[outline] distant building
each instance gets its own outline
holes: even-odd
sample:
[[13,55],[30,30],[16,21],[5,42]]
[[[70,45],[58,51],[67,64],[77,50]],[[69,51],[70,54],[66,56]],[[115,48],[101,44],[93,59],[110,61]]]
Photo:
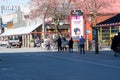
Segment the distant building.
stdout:
[[3,23],[2,21],[2,17],[0,17],[0,34],[4,32],[4,28],[2,27]]
[[16,14],[17,14],[17,16],[16,20],[17,18],[16,23],[13,24],[14,28],[22,27],[27,26],[27,24],[24,20],[23,22],[23,15],[20,9],[21,8],[19,8]]
[[0,28],[2,28],[2,17],[0,17]]

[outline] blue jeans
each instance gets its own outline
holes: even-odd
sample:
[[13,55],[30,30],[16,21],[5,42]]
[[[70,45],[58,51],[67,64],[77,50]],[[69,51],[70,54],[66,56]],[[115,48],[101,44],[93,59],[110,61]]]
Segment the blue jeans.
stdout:
[[80,47],[80,53],[85,53],[84,44],[82,45],[80,45],[79,49]]

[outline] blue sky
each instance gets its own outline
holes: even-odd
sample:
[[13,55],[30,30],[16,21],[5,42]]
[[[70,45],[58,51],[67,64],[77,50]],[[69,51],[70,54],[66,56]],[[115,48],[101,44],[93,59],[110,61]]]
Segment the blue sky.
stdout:
[[29,2],[31,0],[0,0],[0,5],[23,5]]
[[4,15],[9,12],[4,11],[4,13],[1,13],[1,6],[15,6],[24,5],[28,3],[29,2],[31,1],[29,0],[0,0],[0,16]]

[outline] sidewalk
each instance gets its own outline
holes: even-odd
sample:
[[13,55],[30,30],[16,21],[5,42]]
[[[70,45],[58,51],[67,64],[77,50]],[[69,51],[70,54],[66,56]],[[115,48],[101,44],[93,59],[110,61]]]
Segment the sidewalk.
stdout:
[[[5,53],[18,52],[41,52],[50,51],[48,50],[47,50],[39,48],[10,48],[0,47],[0,53]],[[52,51],[54,50],[49,50]]]
[[[56,50],[50,49],[52,50],[48,50],[40,48],[12,48],[0,47],[0,53],[6,53],[19,52],[48,52],[57,51],[57,48]],[[99,51],[112,51],[108,48],[102,48],[104,49],[100,49]],[[88,52],[94,53],[94,50],[90,51],[85,51]],[[74,49],[75,52],[79,50],[75,49]]]
[[[95,54],[95,51],[87,51],[86,54],[81,54],[77,51],[74,51],[74,53],[64,52],[57,52],[48,51],[44,53],[44,52],[41,51],[47,51],[39,48],[2,48],[4,47],[0,48],[0,66],[1,64],[0,71],[0,80],[90,80],[107,80],[120,80],[119,78],[120,70],[120,57],[114,57],[111,50],[101,51],[100,50],[99,54]],[[86,77],[87,75],[87,79]],[[23,52],[25,53],[22,53]],[[29,53],[30,52],[32,53]]]

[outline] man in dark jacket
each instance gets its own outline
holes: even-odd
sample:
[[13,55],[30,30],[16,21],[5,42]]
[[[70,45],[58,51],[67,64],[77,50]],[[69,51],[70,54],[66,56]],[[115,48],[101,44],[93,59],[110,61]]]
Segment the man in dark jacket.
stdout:
[[116,53],[120,53],[120,32],[118,32],[118,35],[113,38],[112,43],[111,50],[112,48],[115,53],[114,55],[116,56]]
[[72,38],[71,38],[68,43],[69,47],[69,52],[73,52],[73,43],[74,43]]
[[61,42],[62,44],[61,40],[60,35],[57,41],[58,43],[58,51],[61,51],[62,47],[61,49]]
[[111,48],[114,52],[118,49],[117,48],[116,46],[117,46],[116,42],[117,38],[117,35],[115,35],[112,40],[112,43]]

